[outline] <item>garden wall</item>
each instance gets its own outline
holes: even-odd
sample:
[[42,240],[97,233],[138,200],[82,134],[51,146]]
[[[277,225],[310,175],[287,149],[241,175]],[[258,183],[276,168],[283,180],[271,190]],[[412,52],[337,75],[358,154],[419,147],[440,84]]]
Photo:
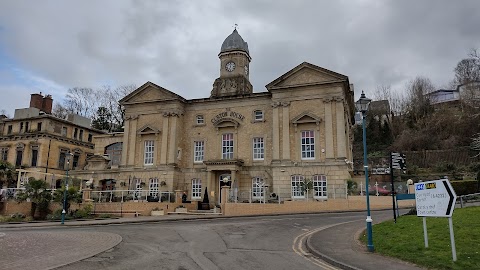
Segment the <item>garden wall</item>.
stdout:
[[[274,214],[316,213],[323,212],[361,211],[366,210],[366,196],[349,196],[348,199],[330,199],[326,201],[286,201],[282,204],[266,203],[268,204],[254,203],[250,204],[246,203],[228,203],[223,206],[224,215],[229,216],[267,215]],[[392,209],[392,198],[389,196],[370,196],[370,206],[371,210]],[[415,207],[415,200],[405,200],[399,202],[399,207]]]

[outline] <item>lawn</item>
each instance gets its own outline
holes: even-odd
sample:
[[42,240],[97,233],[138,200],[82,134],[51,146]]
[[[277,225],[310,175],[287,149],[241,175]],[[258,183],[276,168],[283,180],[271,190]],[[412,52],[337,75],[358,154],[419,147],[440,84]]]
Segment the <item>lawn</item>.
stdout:
[[[422,218],[413,215],[399,217],[396,224],[392,221],[388,221],[373,226],[373,240],[376,252],[382,254],[408,261],[424,267],[435,269],[480,269],[480,207],[468,207],[470,208],[455,209],[453,216],[454,231],[457,255],[457,261],[453,263],[451,249],[448,222],[448,218],[427,218],[427,226],[429,247],[425,249],[423,231]],[[363,233],[361,240],[366,243],[366,237]]]

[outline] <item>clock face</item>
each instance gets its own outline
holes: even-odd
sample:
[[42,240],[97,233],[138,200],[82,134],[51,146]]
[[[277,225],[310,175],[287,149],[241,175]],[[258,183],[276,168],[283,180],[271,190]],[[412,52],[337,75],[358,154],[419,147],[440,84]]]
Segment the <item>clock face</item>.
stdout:
[[235,63],[233,62],[229,62],[225,65],[225,69],[230,72],[232,72],[235,68]]
[[249,71],[247,64],[244,68],[245,72],[245,75],[248,75]]

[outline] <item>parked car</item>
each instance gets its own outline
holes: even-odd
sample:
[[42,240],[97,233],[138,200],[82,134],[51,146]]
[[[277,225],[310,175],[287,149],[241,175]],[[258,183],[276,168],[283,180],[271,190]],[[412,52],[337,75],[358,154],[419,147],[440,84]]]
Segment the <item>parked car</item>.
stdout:
[[381,195],[391,195],[391,189],[390,191],[384,188],[379,186],[380,187],[374,187],[373,186],[371,190],[369,190],[369,193],[372,194],[376,195],[377,191],[377,188],[378,188],[378,194]]
[[[379,196],[385,196],[390,195],[392,194],[391,190],[388,190],[382,187],[378,186],[378,192]],[[377,188],[374,186],[370,187],[369,188],[369,194],[372,195],[376,195],[377,193]],[[363,194],[365,194],[365,188],[363,191]]]

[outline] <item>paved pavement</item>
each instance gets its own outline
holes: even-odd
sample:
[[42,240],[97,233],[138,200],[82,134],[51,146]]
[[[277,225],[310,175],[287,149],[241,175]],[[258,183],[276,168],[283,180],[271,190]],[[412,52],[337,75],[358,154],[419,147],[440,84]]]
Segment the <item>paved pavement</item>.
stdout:
[[[66,221],[63,226],[58,222],[47,222],[12,224],[0,224],[0,264],[2,269],[51,269],[85,259],[106,251],[118,245],[123,239],[117,234],[98,232],[82,232],[63,230],[56,232],[30,231],[24,232],[24,230],[36,227],[47,227],[58,226],[58,227],[103,225],[129,223],[164,222],[178,220],[224,218],[220,216],[174,215],[167,215],[155,217],[142,217],[96,220],[74,221]],[[414,265],[398,260],[367,252],[361,244],[357,243],[358,235],[365,226],[363,220],[326,228],[313,233],[305,243],[308,250],[314,255],[342,269],[356,269],[375,270],[392,268],[401,270],[422,269]],[[40,257],[45,258],[46,253],[55,256],[46,256],[55,260],[45,260],[35,259]],[[2,229],[8,229],[7,233],[2,233]]]
[[[342,269],[359,270],[357,269],[370,270],[390,269],[401,270],[409,270],[424,269],[415,265],[396,259],[369,252],[366,248],[364,244],[359,243],[358,239],[360,235],[364,230],[366,225],[365,220],[357,221],[331,227],[317,232],[307,239],[306,245],[308,250],[317,257],[329,263]],[[375,219],[375,212],[373,214]]]

